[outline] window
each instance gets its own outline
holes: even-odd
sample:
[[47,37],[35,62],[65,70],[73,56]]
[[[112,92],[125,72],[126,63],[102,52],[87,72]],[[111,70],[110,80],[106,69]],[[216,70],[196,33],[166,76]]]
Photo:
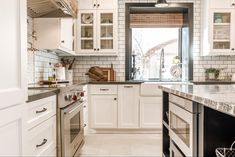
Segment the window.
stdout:
[[173,77],[170,72],[171,68],[175,65],[174,60],[179,57],[179,44],[180,28],[132,28],[132,47],[133,67],[135,71],[132,76],[134,80],[149,80],[147,81],[156,80],[168,81],[171,80],[181,80],[181,77],[177,78]]
[[125,76],[126,80],[160,81],[189,81],[193,80],[193,9],[193,3],[171,3],[171,5],[175,7],[158,8],[154,7],[155,3],[125,3],[125,41],[126,43],[125,48],[126,52],[125,57]]

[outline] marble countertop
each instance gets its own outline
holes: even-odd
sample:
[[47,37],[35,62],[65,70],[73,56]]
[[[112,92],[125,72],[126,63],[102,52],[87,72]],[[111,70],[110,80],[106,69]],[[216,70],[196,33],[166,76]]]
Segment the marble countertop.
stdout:
[[166,92],[174,94],[194,101],[203,104],[203,105],[211,108],[216,110],[230,115],[235,116],[235,85],[162,85],[158,87]]

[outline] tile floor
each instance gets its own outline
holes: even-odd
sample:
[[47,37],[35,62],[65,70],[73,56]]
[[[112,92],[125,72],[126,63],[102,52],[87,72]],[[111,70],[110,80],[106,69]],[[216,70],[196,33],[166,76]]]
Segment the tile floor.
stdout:
[[162,155],[162,144],[161,134],[91,134],[86,136],[84,148],[83,146],[80,156],[83,157],[109,156],[110,157],[117,156],[121,157],[119,156],[146,157],[161,157]]

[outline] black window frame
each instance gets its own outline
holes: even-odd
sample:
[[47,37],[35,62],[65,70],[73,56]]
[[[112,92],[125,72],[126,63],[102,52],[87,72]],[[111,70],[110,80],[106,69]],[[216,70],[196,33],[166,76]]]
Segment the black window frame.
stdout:
[[[146,12],[154,12],[152,11],[159,12],[166,12],[173,11],[171,12],[182,11],[183,13],[187,13],[187,16],[184,16],[184,18],[187,22],[188,23],[184,23],[183,28],[184,26],[189,28],[189,44],[187,53],[188,65],[188,77],[187,75],[188,81],[192,81],[193,79],[193,28],[194,30],[193,24],[193,20],[194,20],[193,16],[193,12],[194,4],[192,3],[170,3],[169,7],[165,8],[156,8],[154,7],[155,3],[125,3],[125,53],[125,79],[127,80],[131,80],[132,68],[132,31],[130,27],[130,13],[134,10],[130,10],[133,8],[137,8],[137,12],[141,11]],[[178,52],[182,51],[181,45],[179,48],[181,50]],[[182,36],[180,36],[180,40],[182,41]],[[180,58],[182,59],[182,57],[180,54]]]

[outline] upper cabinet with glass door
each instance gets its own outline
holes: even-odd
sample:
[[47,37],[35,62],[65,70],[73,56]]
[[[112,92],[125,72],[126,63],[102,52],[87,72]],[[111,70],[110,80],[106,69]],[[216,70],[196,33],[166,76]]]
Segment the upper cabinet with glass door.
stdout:
[[235,25],[232,26],[232,16],[234,16],[232,11],[221,11],[217,9],[213,10],[212,11],[212,20],[211,18],[212,23],[211,27],[212,27],[210,34],[211,34],[211,44],[210,42],[211,48],[211,52],[215,52],[213,53],[218,54],[223,53],[221,54],[233,53],[235,47],[234,42],[235,42],[233,38],[234,35],[233,34],[234,32],[233,27],[235,27]]
[[[100,0],[83,0],[79,1],[80,5],[79,4],[78,21],[78,41],[77,39],[78,44],[77,51],[77,55],[86,56],[86,55],[95,56],[116,55],[117,49],[117,10],[115,6],[117,6],[117,0],[115,5],[114,2],[116,1]],[[106,2],[105,6],[102,4]],[[108,9],[107,5],[111,7]],[[100,7],[93,7],[95,6],[99,5],[98,6]]]
[[97,31],[98,36],[98,40],[99,39],[97,43],[98,49],[98,51],[105,52],[103,53],[108,53],[114,50],[116,50],[116,46],[115,42],[117,41],[116,39],[117,35],[116,30],[117,32],[116,23],[117,19],[115,17],[114,13],[109,11],[99,11],[98,13],[98,17],[99,27]]
[[[203,3],[202,10],[202,32],[201,36],[202,46],[202,55],[204,56],[209,55],[207,56],[235,55],[235,36],[234,38],[235,30],[235,0],[223,0],[223,4],[220,0],[210,0],[208,3],[208,1]],[[209,6],[207,7],[204,6]]]
[[78,47],[79,51],[83,51],[84,53],[88,53],[94,50],[95,48],[96,43],[96,39],[94,38],[95,34],[95,28],[94,30],[95,24],[94,20],[95,12],[86,11],[82,11],[84,12],[79,13],[78,20],[79,24],[78,35]]

